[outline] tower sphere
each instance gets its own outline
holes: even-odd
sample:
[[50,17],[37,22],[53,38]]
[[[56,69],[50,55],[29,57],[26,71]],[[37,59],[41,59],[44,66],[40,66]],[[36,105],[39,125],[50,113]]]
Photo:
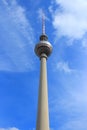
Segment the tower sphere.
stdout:
[[42,54],[45,54],[47,57],[51,54],[52,50],[52,45],[51,45],[49,41],[48,43],[48,38],[46,34],[42,34],[40,37],[40,39],[39,43],[36,44],[35,48],[35,52],[38,57],[41,57]]

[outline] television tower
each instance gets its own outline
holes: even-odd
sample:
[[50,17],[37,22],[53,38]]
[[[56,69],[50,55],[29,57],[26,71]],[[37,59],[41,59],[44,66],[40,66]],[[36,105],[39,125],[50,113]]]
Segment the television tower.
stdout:
[[46,61],[48,57],[48,55],[49,57],[52,51],[52,45],[51,45],[49,41],[48,43],[48,38],[46,34],[45,33],[45,17],[43,13],[42,20],[42,33],[40,37],[40,40],[38,44],[37,43],[35,47],[35,51],[36,55],[40,58],[40,65],[41,63],[40,70],[40,77],[39,90],[38,105],[37,121],[36,126],[36,130],[49,130],[49,117],[48,102],[48,93],[47,88],[48,90],[47,85],[47,74]]

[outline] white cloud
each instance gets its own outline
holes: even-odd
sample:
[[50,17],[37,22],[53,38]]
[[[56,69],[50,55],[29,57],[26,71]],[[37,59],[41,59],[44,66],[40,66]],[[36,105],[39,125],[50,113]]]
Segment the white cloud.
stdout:
[[33,59],[32,61],[33,49],[34,43],[33,30],[31,26],[29,21],[26,16],[26,11],[22,6],[18,4],[16,0],[9,1],[3,0],[1,0],[2,4],[0,6],[0,39],[1,39],[0,42],[0,70],[9,71],[28,71],[32,69],[33,69]]
[[[9,3],[6,1],[7,2],[6,6],[7,10],[7,12],[9,16],[14,23],[15,25],[16,23],[16,25],[20,30],[22,34],[23,32],[23,34],[27,39],[29,42],[30,43],[33,41],[30,39],[33,39],[32,34],[33,36],[33,29],[32,29],[28,19],[27,19],[26,15],[26,11],[22,6],[18,5],[17,1],[15,0],[10,1]],[[31,38],[29,38],[29,33],[31,36]]]
[[82,129],[86,130],[87,129],[87,125],[86,124],[87,120],[80,119],[76,119],[78,120],[69,121],[63,125],[60,129],[61,130],[84,130]]
[[38,13],[39,20],[40,18],[41,20],[43,15],[45,19],[45,20],[49,20],[49,19],[46,15],[43,9],[41,8],[39,8]]
[[82,42],[82,46],[85,48],[87,48],[87,38],[84,38]]
[[71,73],[75,71],[75,70],[70,68],[68,62],[58,62],[57,65],[56,69],[58,69],[60,71],[64,71],[66,73]]
[[[79,39],[83,37],[87,31],[87,12],[86,14],[87,10],[87,0],[55,0],[55,3],[53,2],[49,9],[50,9],[51,12],[53,17],[53,25],[56,31],[56,35],[63,36],[67,36],[68,38]],[[54,8],[55,6],[55,10]]]
[[58,82],[55,83],[55,86],[53,83],[53,90],[51,85],[52,93],[54,93],[53,97],[51,94],[50,107],[50,111],[52,116],[53,114],[55,121],[56,125],[57,124],[59,123],[60,125],[62,121],[62,125],[59,126],[58,129],[63,130],[87,130],[87,98],[87,77],[86,75],[87,71],[85,72],[79,72],[72,75],[64,75],[63,72],[60,76],[60,74],[55,76],[58,77]]
[[[59,128],[61,130],[84,130],[82,129],[86,130],[87,128],[87,115],[86,117],[87,113],[87,96],[86,91],[87,91],[86,87],[87,85],[86,85],[83,93],[83,88],[81,92],[78,87],[78,91],[77,88],[77,86],[69,86],[68,83],[73,81],[71,80],[70,82],[67,78],[67,84],[68,88],[66,88],[66,83],[64,83],[64,86],[63,93],[61,93],[62,89],[63,88],[56,90],[58,92],[54,92],[58,94],[57,95],[54,100],[54,97],[53,100],[49,103],[51,104],[50,107],[51,115],[52,113],[55,117],[55,120],[56,124],[63,122],[62,123],[61,127],[60,125]],[[79,87],[84,87],[80,85],[79,85]],[[69,89],[72,87],[72,90]],[[64,82],[63,80],[62,82]],[[62,87],[61,85],[60,87]]]
[[0,130],[19,130],[19,129],[15,127],[10,127],[12,128],[8,127],[10,128],[0,128]]
[[5,5],[9,5],[8,4],[6,0],[2,0],[2,1]]

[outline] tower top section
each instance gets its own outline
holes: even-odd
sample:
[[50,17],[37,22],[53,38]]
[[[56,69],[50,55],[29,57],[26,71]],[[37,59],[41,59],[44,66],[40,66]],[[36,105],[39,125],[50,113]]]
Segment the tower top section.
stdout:
[[52,46],[50,42],[49,43],[48,38],[46,34],[45,33],[45,16],[46,15],[42,14],[42,34],[41,34],[39,43],[36,44],[35,48],[35,52],[38,57],[41,57],[42,54],[45,54],[47,57],[51,54],[52,50]]
[[40,40],[46,40],[47,42],[48,38],[45,32],[45,21],[46,17],[44,13],[42,13],[42,33],[40,37]]

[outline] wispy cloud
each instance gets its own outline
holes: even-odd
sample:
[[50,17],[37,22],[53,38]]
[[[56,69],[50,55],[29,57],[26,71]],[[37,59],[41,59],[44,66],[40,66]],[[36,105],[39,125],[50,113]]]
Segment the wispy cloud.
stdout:
[[84,38],[82,42],[82,46],[86,49],[87,49],[87,38]]
[[7,128],[0,128],[0,130],[20,130],[18,128],[14,127],[11,127]]
[[56,35],[59,36],[57,35],[62,36],[67,36],[69,38],[76,39],[80,39],[84,36],[87,31],[87,12],[86,14],[87,10],[87,0],[65,0],[67,1],[61,0],[55,0],[50,7],[51,8],[49,8],[52,14],[53,20],[53,25],[56,31]]
[[31,26],[29,21],[26,16],[26,11],[22,6],[18,4],[16,0],[9,1],[3,0],[1,1],[0,10],[0,26],[1,30],[0,31],[0,53],[0,70],[15,71],[28,71],[33,68],[33,61],[31,57],[32,57],[33,53],[33,45],[34,39],[33,34],[33,30]]
[[51,85],[52,93],[55,94],[51,96],[50,103],[50,110],[52,117],[54,114],[54,120],[56,120],[52,123],[59,124],[59,127],[57,124],[56,126],[58,129],[63,130],[86,130],[87,128],[87,110],[87,78],[86,74],[87,72],[79,72],[79,74],[75,73],[74,73],[71,75],[65,75],[64,73],[60,74],[62,75],[58,74],[55,76],[58,77],[58,81],[54,84],[56,85],[53,84],[53,90]]
[[59,129],[61,130],[84,130],[82,129],[86,130],[87,128],[86,124],[87,120],[81,119],[77,119],[79,120],[68,121],[70,122],[64,123],[66,124]]
[[42,19],[42,16],[44,16],[45,20],[49,20],[49,19],[46,15],[44,10],[41,8],[39,8],[37,14],[38,12],[38,18],[41,19]]
[[58,62],[56,66],[56,69],[62,72],[68,73],[72,73],[76,71],[75,70],[70,68],[68,62]]

